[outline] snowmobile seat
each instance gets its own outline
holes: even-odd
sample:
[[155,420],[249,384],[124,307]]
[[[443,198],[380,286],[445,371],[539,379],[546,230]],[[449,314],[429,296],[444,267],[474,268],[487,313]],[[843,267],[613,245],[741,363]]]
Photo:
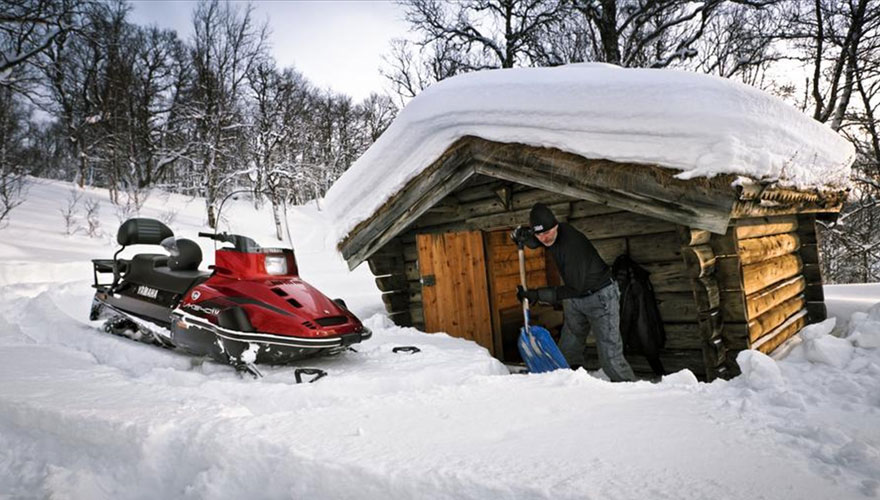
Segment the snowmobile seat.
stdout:
[[177,294],[184,293],[198,282],[206,280],[212,273],[198,271],[197,269],[189,270],[173,270],[169,268],[169,256],[158,254],[137,254],[131,260],[128,271],[124,277],[125,281]]
[[182,294],[194,286],[208,279],[212,273],[195,270],[187,270],[183,271],[173,270],[166,266],[161,266],[154,269],[152,285],[155,288],[171,292],[178,294]]

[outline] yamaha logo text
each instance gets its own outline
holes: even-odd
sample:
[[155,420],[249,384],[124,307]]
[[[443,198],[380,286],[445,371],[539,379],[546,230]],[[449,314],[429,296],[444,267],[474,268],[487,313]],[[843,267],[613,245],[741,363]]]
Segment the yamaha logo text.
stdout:
[[150,287],[144,286],[139,286],[137,290],[137,294],[151,298],[156,299],[158,295],[158,290]]

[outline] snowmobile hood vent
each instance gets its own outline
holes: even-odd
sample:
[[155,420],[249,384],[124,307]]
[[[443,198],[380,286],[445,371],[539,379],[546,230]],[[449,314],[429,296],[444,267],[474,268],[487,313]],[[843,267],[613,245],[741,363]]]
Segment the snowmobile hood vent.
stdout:
[[346,323],[349,320],[344,316],[331,316],[329,317],[319,318],[314,321],[324,327],[330,326],[334,326]]

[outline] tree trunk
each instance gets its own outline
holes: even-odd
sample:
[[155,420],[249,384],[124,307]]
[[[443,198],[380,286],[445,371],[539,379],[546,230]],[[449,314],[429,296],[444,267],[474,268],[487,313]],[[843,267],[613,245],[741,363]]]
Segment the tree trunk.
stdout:
[[281,218],[279,210],[277,196],[273,196],[272,201],[272,210],[275,224],[276,232],[276,236],[279,241],[283,241],[282,228]]
[[596,20],[600,34],[603,52],[604,62],[616,64],[620,64],[621,58],[619,46],[619,35],[617,29],[617,0],[601,0],[602,7],[601,18]]

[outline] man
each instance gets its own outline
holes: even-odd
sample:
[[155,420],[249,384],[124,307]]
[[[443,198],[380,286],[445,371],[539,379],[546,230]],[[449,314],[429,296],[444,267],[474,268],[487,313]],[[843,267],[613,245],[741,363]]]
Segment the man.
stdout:
[[[574,369],[584,364],[585,346],[590,330],[595,333],[600,365],[613,382],[636,380],[632,370],[623,355],[623,346],[619,328],[619,290],[612,278],[611,271],[585,235],[567,223],[558,223],[553,213],[545,204],[537,203],[530,212],[531,229],[537,241],[544,245],[554,260],[563,280],[563,286],[524,290],[518,286],[517,299],[527,298],[531,302],[562,303],[564,311],[564,323],[559,344],[560,349],[570,366]],[[531,237],[525,244],[533,248],[538,246]],[[524,233],[520,227],[519,234]]]

